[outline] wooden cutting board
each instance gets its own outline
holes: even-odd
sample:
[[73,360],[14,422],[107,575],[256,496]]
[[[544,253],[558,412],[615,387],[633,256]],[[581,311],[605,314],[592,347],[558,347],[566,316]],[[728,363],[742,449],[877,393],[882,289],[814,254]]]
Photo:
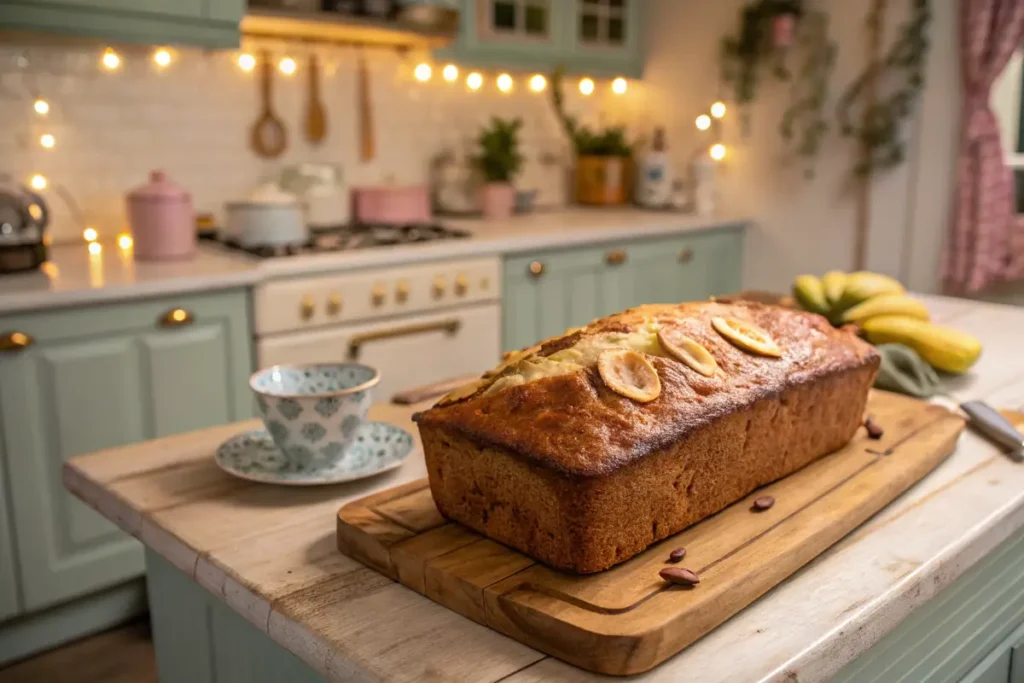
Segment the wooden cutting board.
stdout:
[[[885,431],[881,440],[870,440],[862,428],[846,447],[777,482],[767,485],[717,514],[653,546],[627,562],[597,575],[577,576],[550,569],[524,555],[443,518],[436,509],[425,479],[354,501],[338,510],[337,547],[343,552],[450,609],[548,654],[595,672],[622,676],[646,671],[689,645],[796,571],[901,494],[952,453],[965,421],[946,409],[887,392],[872,391],[867,411]],[[667,584],[658,575],[665,566],[681,566],[698,572],[702,581],[692,589]],[[769,510],[755,513],[750,509],[753,499],[769,493],[777,501]],[[665,564],[670,550],[685,546],[687,555],[679,565]]]

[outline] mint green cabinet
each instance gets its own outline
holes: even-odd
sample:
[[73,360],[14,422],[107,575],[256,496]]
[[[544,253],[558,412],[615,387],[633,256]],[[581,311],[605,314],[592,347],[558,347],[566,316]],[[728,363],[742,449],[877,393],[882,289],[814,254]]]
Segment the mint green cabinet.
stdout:
[[85,36],[118,43],[172,44],[216,48],[237,47],[240,39],[239,24],[245,12],[247,0],[3,0],[0,12],[0,29],[17,30]]
[[[6,456],[24,610],[38,610],[138,576],[144,571],[140,545],[62,488],[62,463],[74,455],[250,417],[253,405],[246,385],[251,363],[246,292],[240,291],[103,306],[0,318],[0,334],[18,330],[34,340],[25,350],[0,352],[0,419]],[[181,307],[193,317],[188,325],[163,327],[166,311]]]
[[[8,516],[9,499],[5,473],[2,438],[0,438],[0,623],[18,614],[20,612],[15,570],[13,537]],[[0,429],[0,436],[2,436],[2,429]]]
[[644,0],[457,0],[455,4],[460,12],[460,30],[454,45],[437,53],[438,59],[450,59],[464,64],[484,67],[535,70],[547,73],[560,64],[571,72],[600,76],[641,77],[643,68]]
[[737,225],[713,231],[662,238],[644,239],[509,256],[504,263],[503,324],[503,350],[519,349],[599,317],[645,303],[671,303],[702,299],[740,289],[743,241],[742,226]]

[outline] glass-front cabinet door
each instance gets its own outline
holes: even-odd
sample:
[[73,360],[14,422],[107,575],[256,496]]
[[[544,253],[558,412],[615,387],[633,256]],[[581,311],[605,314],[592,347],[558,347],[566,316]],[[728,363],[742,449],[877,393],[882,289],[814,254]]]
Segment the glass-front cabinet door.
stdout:
[[588,64],[612,70],[625,64],[633,64],[637,73],[642,67],[643,60],[641,31],[643,27],[642,20],[643,0],[574,0],[564,4],[574,9],[574,16],[570,18],[573,26],[572,33],[573,51],[581,56]]
[[479,35],[485,39],[507,40],[521,42],[541,42],[550,43],[552,39],[551,0],[478,0]]
[[579,42],[583,45],[592,47],[603,46],[616,48],[624,45],[627,28],[628,18],[626,11],[626,6],[630,0],[581,0],[578,5],[577,28]]

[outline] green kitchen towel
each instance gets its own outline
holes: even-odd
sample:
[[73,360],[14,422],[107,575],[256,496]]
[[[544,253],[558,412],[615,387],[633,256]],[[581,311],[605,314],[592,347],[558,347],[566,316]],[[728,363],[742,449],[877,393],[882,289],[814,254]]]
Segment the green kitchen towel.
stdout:
[[920,398],[929,398],[938,393],[940,389],[940,379],[936,371],[913,350],[903,344],[883,344],[876,347],[881,355],[881,363],[878,375],[874,384],[875,388],[901,393]]

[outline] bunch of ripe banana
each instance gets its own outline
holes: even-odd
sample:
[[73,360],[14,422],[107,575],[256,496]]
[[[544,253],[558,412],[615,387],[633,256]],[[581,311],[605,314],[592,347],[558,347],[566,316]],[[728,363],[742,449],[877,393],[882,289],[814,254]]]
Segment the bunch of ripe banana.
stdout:
[[950,373],[963,373],[973,365],[983,349],[979,340],[963,332],[931,323],[928,310],[922,303],[908,296],[900,283],[889,276],[865,271],[850,273],[831,271],[820,278],[813,275],[801,275],[794,280],[792,287],[794,297],[803,309],[825,316],[835,326],[854,324],[868,341],[874,344],[898,343],[910,347],[937,370]]

